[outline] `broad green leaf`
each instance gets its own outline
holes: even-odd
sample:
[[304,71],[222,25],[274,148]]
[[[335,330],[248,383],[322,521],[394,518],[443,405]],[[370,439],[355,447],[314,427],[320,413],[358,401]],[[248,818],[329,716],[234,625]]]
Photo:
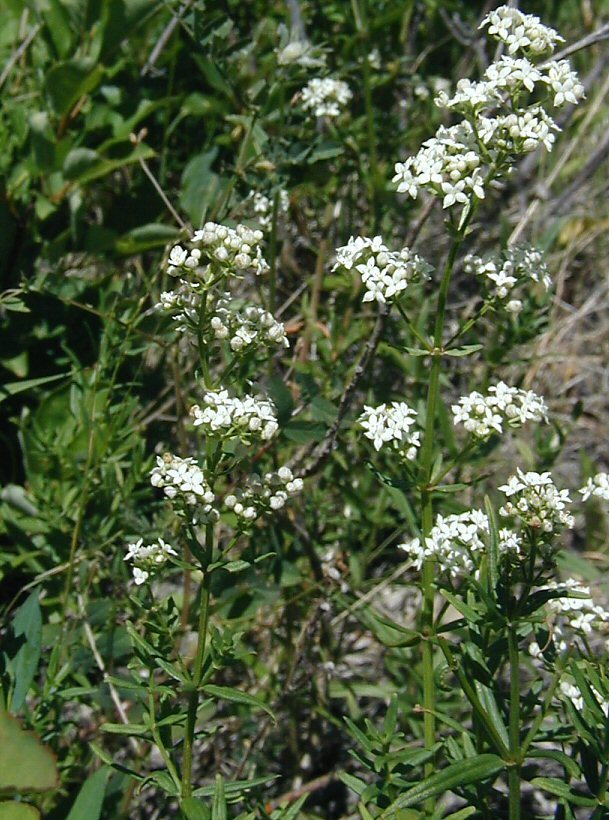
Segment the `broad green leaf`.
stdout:
[[327,427],[324,423],[319,422],[295,419],[284,426],[282,429],[283,434],[289,439],[297,443],[307,443],[311,441],[321,441],[326,433]]
[[0,820],[38,820],[41,816],[39,812],[34,806],[21,802],[9,801],[11,802],[0,802]]
[[215,146],[209,151],[192,158],[185,167],[182,176],[182,192],[180,198],[180,206],[188,215],[193,225],[200,226],[204,220],[206,214],[211,210],[225,183],[211,168],[218,154],[218,150]]
[[169,225],[161,224],[151,223],[137,227],[118,238],[115,245],[115,249],[118,253],[126,255],[132,255],[156,247],[163,247],[172,241],[176,241],[179,235],[179,230]]
[[111,770],[107,767],[103,766],[91,775],[85,782],[81,788],[66,820],[98,820],[101,814],[108,778]]
[[208,684],[203,687],[203,692],[211,697],[225,700],[262,709],[276,722],[276,719],[271,709],[260,699],[248,693],[227,687]]
[[65,117],[82,96],[89,93],[98,86],[104,75],[104,67],[98,63],[88,59],[80,59],[74,58],[55,65],[47,73],[45,79],[45,90],[52,109],[59,117]]
[[15,682],[10,704],[12,713],[18,712],[23,704],[28,691],[33,680],[38,666],[41,650],[42,620],[38,598],[38,591],[34,591],[17,611],[12,623],[12,628],[14,635],[17,640],[21,638],[23,642],[16,654],[11,660],[11,664]]
[[76,148],[69,152],[64,162],[63,171],[65,179],[83,184],[104,176],[116,170],[137,162],[141,159],[148,159],[156,155],[154,150],[148,146],[141,144],[121,158],[107,158],[101,155],[96,151],[83,147]]
[[51,751],[43,745],[34,733],[23,730],[18,720],[7,713],[0,713],[0,790],[31,791],[45,791],[56,788],[58,783],[58,774],[55,759]]
[[389,818],[396,809],[411,807],[435,796],[462,786],[480,782],[494,777],[505,767],[505,763],[498,756],[491,754],[483,754],[476,757],[454,763],[419,783],[401,795],[382,813],[381,818]]

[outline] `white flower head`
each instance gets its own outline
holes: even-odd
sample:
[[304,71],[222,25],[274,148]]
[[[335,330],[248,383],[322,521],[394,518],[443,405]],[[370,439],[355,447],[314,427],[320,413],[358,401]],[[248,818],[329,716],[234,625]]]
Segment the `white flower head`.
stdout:
[[364,411],[358,419],[358,423],[364,431],[364,435],[372,441],[376,450],[380,450],[385,444],[389,444],[409,461],[415,460],[420,443],[420,433],[412,429],[416,423],[416,412],[403,402],[393,402],[389,405],[382,404],[376,407],[365,406]]
[[248,444],[253,439],[267,441],[273,437],[277,431],[278,427],[274,406],[271,401],[247,395],[242,399],[230,396],[226,390],[205,392],[201,406],[197,405],[192,407],[190,413],[194,420],[194,425],[199,427],[208,435],[223,439],[237,438]]
[[568,490],[558,490],[552,480],[550,473],[524,472],[518,469],[516,474],[511,476],[505,485],[498,487],[499,491],[505,494],[507,499],[500,511],[500,515],[518,518],[527,526],[542,535],[552,534],[574,526],[574,518],[568,511],[568,506],[571,502]]
[[609,501],[609,475],[605,472],[600,472],[587,480],[586,484],[579,490],[582,496],[582,500],[585,501],[592,497],[598,498],[604,501]]
[[311,111],[315,117],[321,117],[336,118],[349,103],[353,95],[347,84],[343,81],[327,77],[325,78],[315,78],[310,81],[301,92],[302,102],[302,108],[307,111]]
[[142,537],[138,541],[128,544],[127,549],[127,553],[124,558],[125,561],[130,561],[133,565],[132,571],[135,584],[140,585],[146,582],[167,560],[169,556],[177,556],[177,552],[161,538],[149,545],[144,545]]

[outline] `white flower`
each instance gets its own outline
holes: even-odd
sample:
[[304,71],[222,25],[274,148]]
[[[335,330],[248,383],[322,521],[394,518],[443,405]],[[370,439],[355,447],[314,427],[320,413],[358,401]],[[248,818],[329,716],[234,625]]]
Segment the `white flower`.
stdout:
[[367,302],[375,300],[381,303],[391,302],[402,293],[410,283],[428,275],[430,268],[423,259],[408,248],[404,248],[399,252],[390,251],[383,243],[381,237],[377,236],[372,239],[358,236],[351,237],[347,245],[337,249],[334,270],[341,267],[347,270],[357,269],[367,290],[362,301]]
[[577,74],[571,69],[570,64],[566,59],[561,61],[553,61],[545,67],[546,74],[544,80],[554,93],[554,105],[558,107],[568,103],[577,104],[585,95],[585,91],[583,86],[579,81]]
[[245,485],[226,497],[224,502],[226,507],[238,517],[241,526],[245,526],[253,521],[261,515],[277,511],[283,508],[290,498],[302,492],[303,486],[302,479],[295,477],[289,467],[284,466],[275,472],[269,472],[261,476],[254,474],[249,476]]
[[485,299],[495,305],[501,303],[508,312],[517,313],[522,309],[522,301],[513,298],[514,291],[531,282],[540,283],[546,292],[551,286],[551,280],[541,252],[525,247],[508,249],[499,257],[492,256],[484,258],[468,255],[464,261],[464,270],[469,273],[473,273],[480,278],[486,290]]
[[325,117],[334,118],[339,116],[341,112],[350,101],[353,95],[347,84],[343,81],[331,78],[313,78],[302,91],[302,105],[303,109],[312,111],[315,117]]
[[500,511],[501,515],[518,517],[525,525],[543,534],[551,534],[563,528],[573,528],[575,519],[567,511],[567,505],[571,503],[568,490],[557,490],[549,472],[540,473],[534,472],[523,473],[519,468],[517,474],[511,476],[506,484],[498,488],[508,499]]
[[177,556],[177,552],[161,538],[149,545],[144,545],[142,537],[136,542],[128,544],[128,551],[123,560],[132,562],[133,566],[133,575],[136,585],[140,585],[146,582],[156,570],[166,562],[169,556]]
[[[560,693],[560,697],[564,700],[570,700],[576,710],[581,711],[586,707],[585,701],[582,693],[578,686],[566,678],[561,681],[559,689]],[[595,698],[604,713],[609,717],[609,700],[603,697],[594,686],[589,685]]]
[[466,430],[479,438],[486,438],[494,432],[502,433],[504,425],[514,428],[519,427],[528,421],[547,421],[547,410],[544,400],[533,392],[511,387],[501,381],[496,385],[490,387],[486,397],[475,390],[467,396],[461,397],[458,404],[452,406],[455,424],[463,424]]
[[420,443],[420,432],[410,431],[416,422],[416,412],[403,402],[392,402],[391,405],[382,404],[377,407],[365,406],[364,411],[358,419],[358,423],[365,430],[364,434],[368,439],[372,440],[377,451],[384,445],[389,443],[409,460],[415,460]]
[[262,255],[261,243],[263,238],[263,232],[257,229],[252,229],[245,225],[239,223],[234,229],[226,226],[207,221],[201,230],[195,232],[192,238],[192,242],[197,245],[197,250],[208,259],[219,263],[225,273],[240,275],[250,270],[259,275],[267,272],[269,268],[268,264]]
[[479,28],[488,27],[488,34],[507,44],[510,54],[520,51],[526,54],[539,55],[549,51],[553,51],[556,44],[565,41],[554,29],[542,24],[539,18],[533,15],[526,14],[517,9],[504,5],[493,10],[482,21]]
[[151,472],[150,479],[152,486],[163,489],[165,495],[172,500],[177,499],[189,507],[196,507],[200,520],[213,520],[216,516],[216,512],[213,508],[215,497],[205,479],[204,474],[194,458],[187,458],[183,459],[170,453],[166,453],[161,456],[157,456],[157,464]]
[[[270,229],[272,223],[273,203],[273,198],[252,190],[248,195],[246,199],[246,203],[250,201],[253,203],[253,210],[258,222],[263,229]],[[289,210],[289,197],[288,192],[284,189],[279,189],[278,194],[278,215],[285,215]]]
[[206,434],[224,439],[236,437],[247,443],[253,438],[268,440],[273,437],[278,428],[274,405],[269,400],[261,399],[248,395],[242,399],[230,397],[227,390],[209,391],[204,394],[202,406],[196,405],[192,407],[190,413],[194,420],[194,426],[200,426]]
[[605,472],[600,472],[588,479],[586,483],[579,491],[582,496],[582,501],[585,501],[592,497],[596,497],[609,502],[609,475]]
[[[407,553],[413,559],[415,568],[419,571],[427,559],[437,561],[439,571],[448,574],[453,579],[469,575],[477,568],[479,557],[488,550],[487,542],[489,531],[488,517],[480,510],[476,509],[459,514],[444,516],[438,515],[429,536],[422,541],[418,538],[399,545],[399,549]],[[502,556],[512,553],[518,554],[521,549],[521,542],[518,534],[503,528],[499,534],[499,551]]]

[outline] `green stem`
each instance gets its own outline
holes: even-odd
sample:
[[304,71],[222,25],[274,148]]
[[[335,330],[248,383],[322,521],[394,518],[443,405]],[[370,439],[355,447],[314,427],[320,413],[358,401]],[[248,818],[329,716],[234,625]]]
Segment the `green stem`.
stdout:
[[520,725],[520,666],[519,659],[518,638],[515,625],[510,623],[508,630],[508,644],[510,671],[510,697],[509,720],[509,745],[511,764],[508,770],[509,804],[509,820],[520,820],[521,794],[521,770]]
[[[459,236],[454,240],[446,262],[440,286],[434,330],[434,345],[426,405],[424,440],[421,455],[421,470],[422,482],[421,495],[422,517],[422,538],[428,537],[433,526],[433,501],[430,484],[433,465],[434,437],[439,390],[442,345],[446,308],[449,286],[457,254],[469,220],[469,215],[465,220]],[[436,699],[433,660],[433,646],[431,638],[434,631],[434,589],[435,561],[425,560],[422,572],[422,591],[423,603],[421,617],[421,633],[428,638],[422,645],[424,725],[424,740],[426,749],[431,749],[435,745],[436,733],[435,708]],[[425,764],[425,776],[431,776],[435,770],[435,764],[433,758]],[[435,801],[431,800],[425,805],[428,812],[433,810]]]
[[210,586],[211,574],[207,569],[212,559],[214,535],[214,527],[212,523],[207,523],[205,531],[205,562],[203,568],[203,576],[198,624],[197,648],[190,687],[188,702],[182,771],[181,795],[183,799],[192,795],[192,758],[194,739],[199,701],[199,689],[201,685],[207,640],[210,605]]

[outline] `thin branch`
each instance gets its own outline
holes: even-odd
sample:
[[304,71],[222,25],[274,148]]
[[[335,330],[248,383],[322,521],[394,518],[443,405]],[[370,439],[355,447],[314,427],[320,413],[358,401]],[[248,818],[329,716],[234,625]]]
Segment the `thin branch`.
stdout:
[[2,87],[8,78],[14,66],[25,52],[41,28],[41,24],[36,24],[11,57],[10,57],[0,75],[0,89]]
[[161,54],[179,23],[181,18],[192,4],[192,0],[187,0],[172,18],[164,29],[141,70],[140,76],[144,76],[151,71]]

